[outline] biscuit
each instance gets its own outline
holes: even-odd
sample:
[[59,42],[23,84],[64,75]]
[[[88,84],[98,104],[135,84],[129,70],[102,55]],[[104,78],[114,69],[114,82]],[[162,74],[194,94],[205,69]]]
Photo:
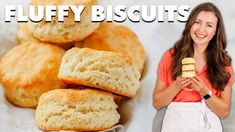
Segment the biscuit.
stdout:
[[187,58],[182,59],[182,63],[183,65],[186,64],[195,64],[195,62],[194,58],[187,57]]
[[99,51],[87,48],[79,48],[75,47],[67,51],[63,57],[58,76],[60,80],[61,80],[69,84],[83,85],[86,86],[93,87],[105,90],[121,95],[129,97],[134,97],[140,85],[139,78],[140,80],[140,73],[136,67],[132,63],[128,56],[118,53],[106,51]]
[[186,64],[188,65],[183,65],[182,67],[182,71],[194,71],[195,69],[195,65],[191,64]]
[[137,67],[142,74],[143,68],[144,70],[145,56],[145,52],[143,47],[136,34],[128,28],[125,26],[118,24],[111,23],[107,23],[103,22],[97,30],[89,36],[80,42],[76,44],[75,45],[79,47],[85,47],[94,49],[99,50],[110,51],[122,53],[129,55],[130,58],[136,63]]
[[18,26],[17,35],[17,39],[22,43],[26,43],[33,42],[31,43],[35,42],[39,42],[39,40],[33,37],[31,33],[30,31],[29,33],[28,24],[29,23],[20,23]]
[[195,62],[194,58],[187,57],[187,58],[182,59],[182,76],[188,78],[194,77],[195,75]]
[[30,3],[32,5],[76,5],[74,6],[84,5],[85,7],[80,17],[80,22],[75,22],[75,20],[74,15],[70,9],[68,12],[68,17],[64,17],[64,22],[58,22],[58,17],[53,17],[51,22],[46,22],[44,18],[41,22],[36,23],[32,22],[29,23],[29,30],[32,34],[35,37],[40,40],[44,42],[57,43],[68,43],[82,40],[83,39],[89,35],[96,29],[99,27],[99,23],[91,21],[91,6],[95,4],[98,1],[94,0],[49,0],[31,0]]
[[64,88],[65,84],[59,81],[57,76],[62,57],[65,51],[63,49],[56,46],[44,44],[30,44],[26,43],[24,44],[18,45],[6,53],[2,58],[0,62],[0,81],[4,88],[4,93],[7,99],[12,103],[18,106],[23,107],[36,107],[38,102],[39,96],[43,93],[48,91],[52,89]]
[[[22,43],[27,43],[36,44],[42,42],[39,39],[35,38],[29,30],[28,23],[20,23],[17,31],[17,37],[21,44]],[[59,46],[63,48],[64,49],[68,49],[72,47],[73,46],[75,45],[72,43],[62,43],[58,44],[54,43],[48,43],[46,44],[51,44]]]
[[40,97],[38,106],[36,110],[36,123],[38,127],[44,130],[62,130],[85,131],[95,131],[102,130],[110,128],[119,122],[120,116],[116,109],[119,107],[115,104],[114,99],[111,93],[101,91],[97,90],[87,89],[80,90],[70,89],[56,89],[45,93]]
[[[94,88],[86,86],[78,85],[71,84],[67,84],[66,87],[66,88],[75,89],[94,89]],[[113,93],[115,103],[119,106],[125,99],[126,98],[120,95],[114,94]]]
[[190,78],[195,76],[195,71],[184,71],[183,73],[182,71],[182,76],[188,78],[186,77]]

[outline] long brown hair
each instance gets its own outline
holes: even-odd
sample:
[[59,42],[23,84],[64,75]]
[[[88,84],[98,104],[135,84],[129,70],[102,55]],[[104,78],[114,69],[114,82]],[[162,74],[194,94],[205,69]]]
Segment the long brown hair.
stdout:
[[182,67],[181,60],[186,57],[193,57],[194,51],[193,45],[193,41],[190,35],[190,30],[196,19],[198,15],[201,11],[206,11],[213,12],[217,18],[218,19],[216,33],[212,39],[210,41],[206,50],[206,54],[205,54],[207,66],[208,66],[208,76],[210,81],[215,89],[220,90],[222,91],[227,83],[230,77],[230,73],[225,70],[225,66],[227,66],[231,65],[231,58],[225,50],[227,45],[227,41],[225,31],[223,20],[221,14],[219,10],[214,4],[210,3],[204,3],[195,7],[190,14],[184,30],[182,33],[181,38],[177,41],[173,47],[174,51],[172,53],[173,58],[172,71],[172,78],[174,81],[178,75],[179,77],[182,73],[181,68]]

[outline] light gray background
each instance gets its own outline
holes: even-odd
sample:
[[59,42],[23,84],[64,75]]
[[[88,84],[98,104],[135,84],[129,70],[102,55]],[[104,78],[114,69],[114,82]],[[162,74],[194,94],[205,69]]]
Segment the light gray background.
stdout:
[[[152,123],[155,116],[156,111],[152,105],[152,95],[156,79],[156,70],[160,59],[163,53],[174,44],[175,41],[179,38],[184,27],[184,23],[180,23],[176,21],[173,23],[158,23],[157,21],[150,23],[141,22],[137,23],[133,23],[128,20],[121,24],[127,25],[130,28],[137,34],[145,49],[147,56],[146,71],[141,81],[141,86],[137,96],[133,99],[123,104],[121,108],[123,118],[125,118],[124,122],[125,131],[130,132],[151,132],[153,127],[155,128],[157,122]],[[3,95],[3,91],[1,87],[0,92],[0,131],[39,131],[35,126],[34,121],[34,117],[35,111],[30,109],[24,109],[13,106],[6,101]],[[3,6],[13,4],[22,4],[26,5],[28,0],[1,0],[0,5],[0,56],[7,51],[17,43],[15,39],[15,33],[17,25],[15,22],[8,24],[4,22],[4,13]],[[234,27],[235,19],[235,11],[234,4],[232,0],[223,1],[217,0],[210,1],[214,3],[218,6],[222,13],[224,19],[228,41],[228,45],[227,49],[233,59],[235,59],[235,25]],[[134,5],[188,5],[192,8],[198,4],[207,1],[199,0],[144,0],[104,0],[100,1],[102,5],[120,5],[120,4],[129,6]],[[235,131],[235,98],[233,95],[232,102],[232,110],[229,117],[224,121],[224,127],[227,132],[231,132]],[[235,65],[234,60],[233,65]]]

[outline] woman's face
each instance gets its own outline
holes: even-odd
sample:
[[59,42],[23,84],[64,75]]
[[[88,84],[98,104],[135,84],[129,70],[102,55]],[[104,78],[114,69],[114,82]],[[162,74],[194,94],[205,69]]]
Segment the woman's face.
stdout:
[[217,21],[218,21],[217,18],[213,12],[205,11],[201,11],[198,15],[195,21],[190,30],[190,34],[192,39],[197,46],[201,46],[204,45],[208,46],[208,45],[210,41],[216,33]]

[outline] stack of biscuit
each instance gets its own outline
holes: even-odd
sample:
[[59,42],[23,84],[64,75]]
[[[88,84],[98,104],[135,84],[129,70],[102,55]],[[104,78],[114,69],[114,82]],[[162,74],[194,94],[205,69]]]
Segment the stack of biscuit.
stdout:
[[39,128],[43,130],[66,130],[93,131],[104,130],[112,127],[119,122],[120,116],[117,111],[117,105],[114,100],[123,97],[133,98],[137,93],[140,86],[140,78],[144,68],[145,56],[144,49],[137,37],[131,30],[124,26],[111,23],[95,23],[91,22],[91,6],[98,2],[95,0],[85,0],[81,1],[77,0],[50,0],[40,0],[42,1],[31,0],[29,4],[34,5],[85,5],[85,9],[82,14],[80,22],[74,22],[74,18],[73,13],[69,12],[69,15],[62,24],[58,22],[55,16],[50,24],[44,20],[38,23],[24,23],[20,24],[17,36],[21,44],[16,46],[3,56],[0,61],[0,81],[4,88],[5,97],[12,103],[21,107],[25,107],[36,108],[36,123]]
[[188,78],[194,77],[195,75],[195,62],[194,58],[186,57],[188,58],[184,58],[182,61],[182,76]]

